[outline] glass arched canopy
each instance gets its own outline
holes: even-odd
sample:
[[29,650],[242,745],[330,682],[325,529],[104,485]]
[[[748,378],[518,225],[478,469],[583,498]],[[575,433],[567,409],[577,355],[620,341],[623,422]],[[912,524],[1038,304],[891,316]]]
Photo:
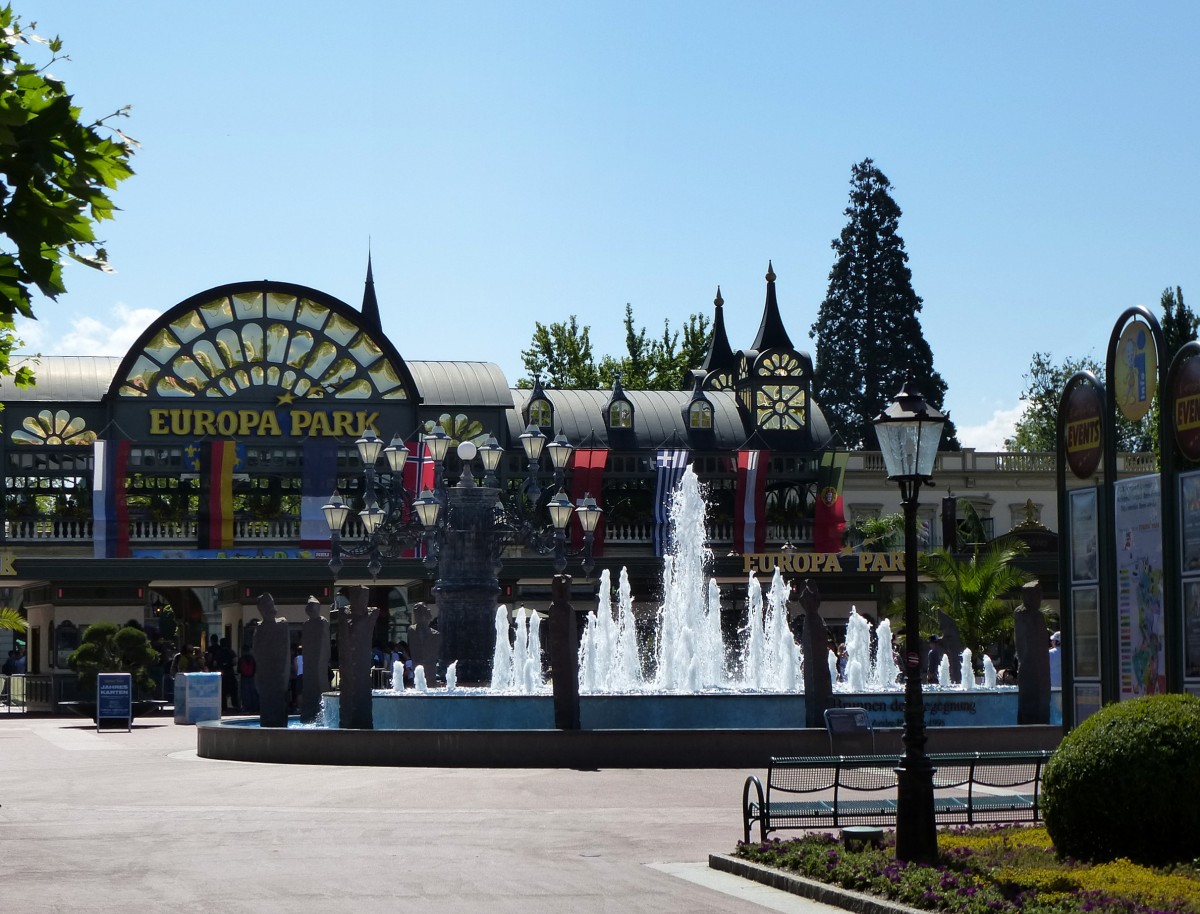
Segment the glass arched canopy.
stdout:
[[360,314],[347,305],[312,289],[271,282],[222,287],[196,296],[168,312],[146,334],[124,362],[114,385],[119,397],[208,398],[267,397],[282,393],[298,399],[409,399],[411,383],[406,368],[387,342],[381,342],[359,322]]

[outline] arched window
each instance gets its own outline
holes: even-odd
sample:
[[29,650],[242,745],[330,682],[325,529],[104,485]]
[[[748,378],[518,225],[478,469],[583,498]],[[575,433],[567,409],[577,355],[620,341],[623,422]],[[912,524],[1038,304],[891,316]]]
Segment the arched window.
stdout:
[[529,402],[529,424],[544,428],[549,428],[553,427],[553,411],[551,403],[545,399],[536,399]]
[[633,412],[631,404],[627,401],[623,400],[618,400],[611,403],[609,407],[609,428],[621,428],[625,429],[632,428]]
[[688,407],[688,428],[695,430],[707,430],[712,428],[713,420],[713,410],[711,404],[702,400],[695,400]]

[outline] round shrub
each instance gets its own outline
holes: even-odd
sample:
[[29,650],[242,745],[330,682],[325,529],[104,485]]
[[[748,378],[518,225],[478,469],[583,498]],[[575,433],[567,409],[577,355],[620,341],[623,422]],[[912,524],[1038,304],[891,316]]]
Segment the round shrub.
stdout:
[[1042,809],[1047,829],[1060,856],[1092,861],[1106,861],[1124,857],[1149,866],[1200,858],[1200,698],[1188,694],[1148,696],[1104,707],[1066,735],[1046,767],[1043,779]]

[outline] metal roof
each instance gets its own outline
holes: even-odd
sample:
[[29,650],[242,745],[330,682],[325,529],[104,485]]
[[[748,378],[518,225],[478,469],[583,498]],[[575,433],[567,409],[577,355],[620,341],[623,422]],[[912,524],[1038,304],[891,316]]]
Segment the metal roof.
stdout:
[[493,363],[460,361],[406,361],[422,399],[422,406],[466,406],[511,408],[514,402],[506,378],[498,365]]
[[7,403],[55,401],[74,402],[99,402],[108,390],[122,360],[118,357],[94,356],[16,356],[11,359],[12,366],[20,366],[28,362],[33,369],[36,383],[34,387],[25,389],[15,386],[9,377],[0,382],[0,400]]
[[[682,413],[683,407],[693,399],[690,391],[647,391],[625,390],[625,395],[634,407],[633,429],[639,449],[652,449],[669,445],[687,446],[690,441]],[[577,445],[594,434],[599,445],[607,446],[608,438],[603,413],[613,394],[607,390],[569,390],[552,389],[542,391],[554,408],[554,433],[563,432],[569,441]],[[713,448],[718,449],[737,449],[745,444],[748,437],[736,405],[735,395],[728,391],[709,391],[704,394],[713,406]],[[522,415],[532,390],[513,390],[514,408],[508,415],[510,440],[515,440],[524,430]],[[814,449],[819,449],[829,441],[830,435],[827,423],[819,408],[813,403],[812,429]]]

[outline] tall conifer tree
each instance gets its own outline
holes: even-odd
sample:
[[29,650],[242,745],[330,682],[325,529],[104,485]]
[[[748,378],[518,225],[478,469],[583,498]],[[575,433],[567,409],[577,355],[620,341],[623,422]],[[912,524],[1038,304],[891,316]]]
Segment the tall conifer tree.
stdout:
[[[896,233],[901,211],[889,193],[892,185],[869,157],[853,167],[847,225],[831,244],[837,256],[829,277],[827,294],[809,334],[816,340],[815,393],[829,422],[846,448],[877,447],[872,421],[909,379],[931,405],[942,410],[947,384],[934,369],[932,352],[923,335],[918,315],[923,303],[913,290],[903,239]],[[959,448],[954,424],[948,420],[942,439],[942,449]]]

